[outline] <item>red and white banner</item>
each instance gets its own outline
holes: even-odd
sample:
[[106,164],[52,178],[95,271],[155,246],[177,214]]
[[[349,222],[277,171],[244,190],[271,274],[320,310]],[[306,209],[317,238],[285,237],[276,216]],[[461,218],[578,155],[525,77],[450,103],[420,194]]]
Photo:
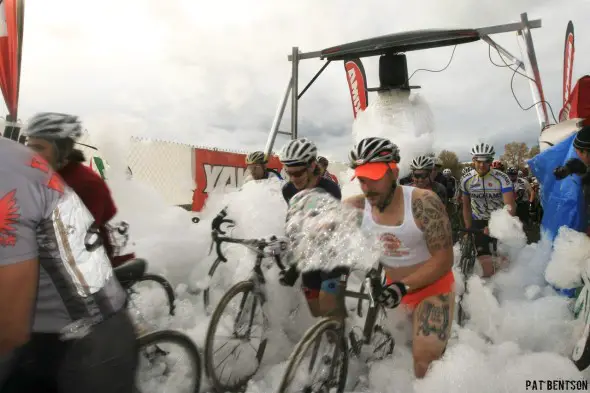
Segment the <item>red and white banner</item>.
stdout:
[[0,87],[10,116],[12,121],[16,121],[18,106],[20,71],[22,48],[23,25],[24,17],[24,9],[23,0],[0,0]]
[[560,122],[565,120],[579,118],[586,119],[584,124],[590,124],[590,75],[586,75],[579,79],[568,98],[567,103],[561,111],[559,116]]
[[[201,211],[205,203],[209,193],[217,189],[222,189],[228,186],[238,188],[243,184],[244,180],[247,175],[246,170],[247,166],[245,162],[246,154],[233,153],[206,149],[196,148],[194,151],[194,173],[196,185],[193,195],[192,211]],[[267,167],[279,171],[283,168],[277,156],[271,156]]]
[[563,79],[563,106],[565,106],[571,93],[572,74],[573,70],[575,49],[574,42],[574,29],[572,21],[569,21],[567,26],[566,33],[564,49],[564,56]]
[[368,105],[368,93],[366,75],[360,58],[357,58],[346,61],[344,65],[351,96],[354,117],[356,118],[359,112],[364,111]]

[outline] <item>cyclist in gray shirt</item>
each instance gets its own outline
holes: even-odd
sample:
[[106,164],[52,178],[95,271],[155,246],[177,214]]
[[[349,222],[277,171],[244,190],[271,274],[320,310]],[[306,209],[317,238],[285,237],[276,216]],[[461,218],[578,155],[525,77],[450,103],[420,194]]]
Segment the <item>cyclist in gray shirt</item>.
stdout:
[[[16,392],[105,393],[133,393],[138,352],[134,328],[125,308],[126,294],[116,279],[105,251],[100,243],[94,243],[92,216],[79,198],[50,168],[46,161],[26,147],[5,138],[0,138],[0,361],[0,375],[6,375],[5,381],[0,380],[0,389],[3,393]],[[9,370],[6,360],[9,356],[11,360]]]

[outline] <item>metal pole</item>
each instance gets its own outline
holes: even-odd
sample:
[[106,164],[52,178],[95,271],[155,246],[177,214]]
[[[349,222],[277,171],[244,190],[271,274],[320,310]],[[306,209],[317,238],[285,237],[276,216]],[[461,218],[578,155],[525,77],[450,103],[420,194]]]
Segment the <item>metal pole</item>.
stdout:
[[292,77],[288,83],[282,98],[280,102],[274,117],[270,132],[265,148],[265,153],[270,156],[276,137],[278,131],[283,117],[289,95],[291,91],[292,83]]
[[[528,77],[529,86],[530,86],[533,103],[537,103],[541,100],[537,86],[534,80],[534,76],[531,70],[530,62],[525,68],[525,72]],[[517,42],[522,56],[523,61],[527,61],[526,54],[526,44],[521,34],[519,34],[517,38]],[[544,117],[542,113],[542,109],[539,104],[535,104],[535,108],[539,124],[541,131],[545,127],[546,123]]]
[[291,100],[291,135],[292,139],[296,139],[298,134],[297,132],[298,106],[298,76],[299,56],[299,52],[298,47],[292,47],[292,59]]
[[527,13],[520,14],[523,27],[521,31],[522,33],[522,37],[528,57],[530,66],[529,70],[533,75],[534,82],[539,95],[539,101],[541,101],[537,107],[540,105],[540,112],[537,114],[543,117],[540,117],[541,131],[549,123],[549,119],[543,91],[542,83],[535,51],[531,33]]

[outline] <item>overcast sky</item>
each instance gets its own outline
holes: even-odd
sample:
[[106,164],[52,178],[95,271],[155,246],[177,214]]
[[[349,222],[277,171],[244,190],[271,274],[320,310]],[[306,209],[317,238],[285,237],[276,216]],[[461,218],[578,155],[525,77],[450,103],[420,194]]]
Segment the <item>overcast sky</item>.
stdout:
[[[74,0],[26,1],[25,28],[19,117],[25,120],[37,111],[49,110],[75,113],[83,117],[90,131],[120,119],[131,120],[135,125],[126,130],[129,134],[228,149],[248,149],[264,147],[274,114],[289,77],[290,67],[287,57],[294,45],[307,52],[378,35],[425,28],[474,28],[520,21],[520,12],[528,12],[529,20],[542,18],[543,28],[532,30],[546,96],[557,116],[562,104],[562,71],[564,38],[567,21],[573,19],[577,46],[573,83],[589,69],[590,53],[584,49],[590,45],[590,1],[586,0],[287,0],[105,0],[98,2]],[[482,140],[493,142],[498,150],[513,140],[535,143],[539,131],[535,110],[523,112],[514,100],[510,88],[511,70],[490,65],[487,45],[482,41],[458,46],[450,67],[442,73],[419,72],[412,79],[434,112],[436,128],[436,149],[451,149],[465,159],[471,145]],[[299,134],[314,139],[322,152],[334,159],[343,159],[351,144],[352,110],[343,65],[339,62],[331,65],[300,101]],[[418,68],[440,69],[448,62],[453,47],[407,53],[409,73]],[[514,85],[516,94],[525,108],[533,104],[527,79],[517,76]],[[300,71],[301,89],[321,65],[321,60],[304,60]],[[515,32],[492,37],[520,58]],[[378,85],[377,58],[363,59],[370,86]],[[276,150],[288,139],[284,136],[278,136]],[[289,129],[288,112],[281,128]],[[496,52],[491,54],[495,62],[502,63]]]

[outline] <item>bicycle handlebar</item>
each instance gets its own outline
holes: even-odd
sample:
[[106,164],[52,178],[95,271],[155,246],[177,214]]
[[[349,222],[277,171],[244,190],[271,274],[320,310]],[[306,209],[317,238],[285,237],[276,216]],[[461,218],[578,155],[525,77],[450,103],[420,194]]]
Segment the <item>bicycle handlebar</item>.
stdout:
[[229,227],[235,226],[235,222],[232,220],[227,218],[227,212],[225,207],[212,221],[212,230],[211,234],[217,256],[217,258],[223,262],[227,262],[227,259],[223,253],[221,246],[222,243],[227,243],[240,244],[250,248],[254,248],[259,255],[268,256],[272,256],[276,264],[281,271],[286,269],[281,260],[280,255],[276,254],[268,254],[264,253],[264,249],[269,246],[271,241],[277,239],[274,236],[269,239],[245,239],[235,238],[228,236],[221,236],[226,234],[226,232],[220,228],[224,224],[230,224]]

